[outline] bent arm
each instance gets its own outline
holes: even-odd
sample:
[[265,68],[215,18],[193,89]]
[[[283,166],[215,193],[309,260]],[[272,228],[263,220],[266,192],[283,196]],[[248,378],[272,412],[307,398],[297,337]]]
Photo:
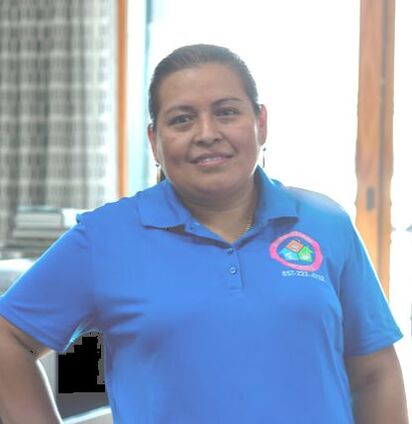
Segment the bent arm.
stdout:
[[21,424],[25,423],[40,424],[57,424],[63,423],[58,412],[44,371],[38,359],[46,353],[47,349],[0,317],[0,416],[4,424]]
[[408,424],[406,400],[401,368],[394,348],[390,347],[370,355],[358,356],[347,358],[346,365],[352,392],[354,416],[356,424]]

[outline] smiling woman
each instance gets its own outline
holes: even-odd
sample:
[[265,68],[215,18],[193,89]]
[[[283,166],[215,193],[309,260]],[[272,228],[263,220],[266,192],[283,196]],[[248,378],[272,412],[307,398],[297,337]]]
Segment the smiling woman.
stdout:
[[[165,58],[155,72],[151,87],[152,122],[148,129],[153,154],[166,174],[166,180],[136,194],[79,216],[78,221],[0,300],[0,377],[0,410],[28,422],[16,400],[23,391],[31,405],[42,404],[44,415],[52,410],[34,368],[35,358],[26,351],[41,352],[43,345],[62,352],[74,336],[96,330],[102,332],[105,345],[105,380],[115,423],[171,423],[187,424],[234,423],[406,424],[402,378],[393,345],[402,336],[386,303],[365,249],[346,212],[329,198],[313,192],[284,186],[271,178],[257,164],[260,150],[266,139],[267,116],[266,107],[258,105],[253,79],[237,56],[226,48],[209,45],[193,45],[178,49]],[[22,363],[31,371],[32,378],[20,382]],[[173,62],[174,69],[163,72]]]
[[149,136],[155,158],[161,165],[165,173],[184,200],[190,203],[207,201],[209,207],[211,201],[221,199],[230,200],[236,203],[252,191],[254,171],[256,167],[260,150],[266,139],[266,112],[263,106],[257,117],[236,72],[224,65],[216,64],[206,64],[195,68],[178,71],[164,79],[161,84],[160,107],[157,119],[156,130],[149,126]]
[[152,99],[151,108],[152,122],[149,126],[148,133],[155,159],[161,166],[163,171],[193,215],[209,228],[230,242],[236,240],[250,218],[257,198],[254,176],[261,148],[266,140],[267,115],[265,107],[258,104],[256,85],[244,63],[227,49],[205,45],[176,50],[173,56],[161,62],[153,78],[150,90]]

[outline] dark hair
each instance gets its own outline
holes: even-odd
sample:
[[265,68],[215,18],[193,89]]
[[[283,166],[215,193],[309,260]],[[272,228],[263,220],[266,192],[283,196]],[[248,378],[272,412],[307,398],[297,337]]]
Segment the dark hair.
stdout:
[[247,66],[241,58],[227,48],[215,45],[201,44],[197,44],[182,47],[175,50],[161,61],[155,69],[152,78],[149,89],[149,111],[154,131],[156,128],[156,124],[159,107],[159,87],[162,81],[169,75],[177,71],[194,67],[208,63],[217,63],[226,65],[232,68],[239,76],[244,86],[245,91],[251,102],[257,116],[260,110],[256,83]]

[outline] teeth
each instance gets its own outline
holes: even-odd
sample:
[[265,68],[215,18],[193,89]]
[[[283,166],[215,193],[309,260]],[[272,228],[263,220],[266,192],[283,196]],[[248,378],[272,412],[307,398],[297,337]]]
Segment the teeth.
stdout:
[[198,163],[207,163],[219,161],[225,158],[222,157],[220,156],[218,157],[213,157],[205,158],[198,160]]

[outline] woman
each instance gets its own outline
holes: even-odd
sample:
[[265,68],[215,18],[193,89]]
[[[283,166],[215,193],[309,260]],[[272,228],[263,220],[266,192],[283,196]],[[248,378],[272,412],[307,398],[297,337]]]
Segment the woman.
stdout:
[[[265,107],[258,104],[255,84],[245,64],[227,49],[206,44],[179,48],[161,62],[155,70],[150,89],[150,108],[152,123],[147,130],[154,156],[167,180],[136,195],[79,216],[79,223],[61,238],[0,300],[1,329],[0,368],[0,410],[10,422],[57,423],[57,413],[35,368],[35,360],[49,348],[63,352],[79,334],[99,329],[104,335],[106,384],[115,423],[240,424],[270,423],[311,424],[405,424],[407,420],[401,373],[393,345],[401,336],[384,299],[364,249],[346,213],[326,197],[298,189],[289,189],[268,178],[257,164],[261,148],[266,140],[267,115]],[[26,408],[19,406],[23,396]]]

